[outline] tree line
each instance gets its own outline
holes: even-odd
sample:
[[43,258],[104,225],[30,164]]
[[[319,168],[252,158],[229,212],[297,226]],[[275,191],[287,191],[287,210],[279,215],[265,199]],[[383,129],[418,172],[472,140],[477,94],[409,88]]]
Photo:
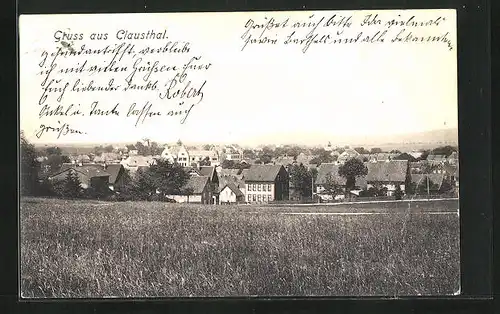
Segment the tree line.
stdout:
[[[83,198],[117,200],[168,200],[167,195],[177,194],[186,195],[192,194],[192,189],[186,186],[190,175],[179,165],[171,163],[165,160],[159,160],[148,168],[140,169],[133,175],[127,170],[123,173],[122,184],[111,190],[106,180],[97,180],[91,181],[88,187],[84,189],[76,171],[68,171],[64,179],[53,181],[39,177],[41,163],[37,159],[37,152],[33,144],[26,139],[22,132],[20,152],[21,162],[20,168],[21,176],[21,194],[25,196],[55,196],[65,198]],[[51,155],[60,156],[61,150],[49,148],[47,152]]]

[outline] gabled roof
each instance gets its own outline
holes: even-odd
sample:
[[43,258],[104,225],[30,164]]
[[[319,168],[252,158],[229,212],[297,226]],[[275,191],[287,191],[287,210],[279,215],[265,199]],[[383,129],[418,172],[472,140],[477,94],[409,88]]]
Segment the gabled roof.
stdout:
[[416,158],[411,155],[407,153],[403,153],[399,155],[392,158],[394,160],[407,160],[411,162],[417,161],[416,160]]
[[356,150],[349,148],[343,152],[343,153],[339,155],[339,158],[355,158],[360,156],[360,155]]
[[245,175],[244,181],[265,182],[271,182],[275,180],[281,168],[285,168],[281,165],[252,165],[248,170],[248,171]]
[[189,150],[188,152],[190,156],[191,157],[195,156],[202,157],[217,157],[218,155],[216,151],[212,150]]
[[244,195],[241,191],[234,183],[230,182],[229,181],[221,190],[221,191],[227,187],[228,188],[238,197],[244,196]]
[[207,176],[191,176],[188,180],[186,184],[186,188],[192,189],[193,194],[199,194],[203,193],[204,190],[209,181],[209,177]]
[[111,174],[93,165],[74,166],[70,164],[63,164],[60,171],[51,175],[50,176],[50,177],[54,177],[70,170],[73,170],[82,174],[90,178],[99,177],[109,177],[110,175]]
[[123,165],[119,164],[108,164],[104,170],[110,174],[109,183],[113,184],[116,183],[120,173],[120,171],[124,171],[124,169]]
[[215,167],[213,166],[201,166],[198,170],[199,174],[202,176],[207,176],[211,178],[212,179],[215,171]]
[[332,163],[322,163],[318,168],[318,173],[315,184],[324,184],[326,183],[327,175],[331,173],[332,178],[340,184],[344,185],[346,183],[346,179],[342,177],[338,174],[339,166],[339,165]]
[[[315,184],[322,185],[327,182],[327,176],[330,174],[337,183],[341,185],[346,185],[346,178],[339,175],[339,165],[334,163],[322,163],[318,168],[318,174],[316,179]],[[355,185],[361,187],[366,187],[366,176],[356,177]]]
[[149,156],[133,155],[135,156],[130,156],[121,162],[121,164],[126,165],[130,167],[136,167],[147,166],[151,165],[154,161],[155,158],[153,156]]
[[404,182],[406,179],[407,169],[408,165],[408,161],[404,160],[394,160],[390,161],[386,161],[367,163],[368,173],[365,179],[369,182]]
[[245,179],[248,175],[249,169],[247,168],[248,169],[243,169],[241,172],[242,179]]

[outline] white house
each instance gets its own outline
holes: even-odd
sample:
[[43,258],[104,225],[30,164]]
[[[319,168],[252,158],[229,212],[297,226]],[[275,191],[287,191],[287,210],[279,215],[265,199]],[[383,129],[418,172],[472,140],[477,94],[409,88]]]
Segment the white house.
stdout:
[[243,192],[237,187],[235,183],[231,182],[228,182],[222,189],[220,192],[219,196],[220,204],[233,203],[237,203],[244,202],[245,200],[245,196]]

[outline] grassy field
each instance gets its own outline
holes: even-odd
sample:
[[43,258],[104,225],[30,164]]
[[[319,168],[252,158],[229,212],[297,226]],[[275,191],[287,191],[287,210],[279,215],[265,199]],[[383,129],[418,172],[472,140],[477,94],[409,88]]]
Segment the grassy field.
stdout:
[[[421,203],[409,211],[406,202],[392,207],[392,214],[359,216],[311,215],[284,215],[284,207],[254,206],[210,206],[155,203],[116,203],[31,199],[24,199],[21,205],[21,288],[23,297],[62,297],[67,298],[112,296],[122,297],[231,296],[258,295],[272,296],[299,295],[303,296],[324,295],[417,295],[452,294],[459,289],[459,219],[457,214],[432,215],[428,212],[443,209],[456,210],[458,202],[430,202],[428,207]],[[287,211],[340,211],[355,212],[386,211],[390,208],[381,211],[381,205],[366,204],[357,208],[353,205],[341,207],[292,208]]]

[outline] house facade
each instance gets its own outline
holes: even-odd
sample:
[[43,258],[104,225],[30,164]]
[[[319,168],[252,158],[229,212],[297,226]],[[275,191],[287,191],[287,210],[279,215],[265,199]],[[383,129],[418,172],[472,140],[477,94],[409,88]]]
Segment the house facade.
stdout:
[[353,158],[361,158],[361,156],[358,152],[351,148],[348,148],[338,156],[337,161],[337,163],[343,164],[344,163],[348,160],[352,159]]
[[126,169],[132,171],[130,172],[135,172],[140,168],[149,167],[154,164],[156,163],[156,161],[155,157],[151,156],[144,156],[136,155],[134,156],[130,156],[125,159],[124,159],[119,163]]
[[[339,175],[339,171],[340,165],[336,163],[322,163],[318,168],[318,174],[316,178],[315,185],[315,191],[318,197],[323,200],[327,200],[340,199],[344,198],[345,192],[346,178]],[[340,186],[339,193],[336,195],[332,195],[325,189],[325,185],[330,177]],[[361,190],[366,188],[367,184],[366,177],[357,177],[355,181],[355,189]]]
[[179,203],[185,203],[208,204],[213,204],[212,191],[211,193],[210,182],[209,177],[205,176],[191,176],[185,186],[185,189],[190,191],[182,194],[167,195],[167,197],[174,200]]
[[245,196],[243,192],[237,187],[235,183],[231,182],[228,182],[221,190],[219,196],[220,204],[229,204],[240,203],[245,202]]
[[220,161],[218,152],[214,150],[189,150],[188,153],[190,163],[188,164],[192,165],[193,163],[199,165],[201,161],[205,160],[207,158],[209,159],[211,167],[212,166],[216,166],[220,165]]
[[378,162],[371,162],[367,163],[368,173],[366,177],[367,185],[367,189],[374,187],[386,187],[388,196],[392,196],[398,185],[403,192],[406,190],[406,185],[411,181],[410,173],[409,162],[405,160],[390,160],[392,161]]
[[188,150],[186,146],[177,144],[172,146],[166,146],[162,152],[160,157],[167,160],[172,163],[177,163],[183,167],[189,167],[195,164],[199,166],[200,162],[208,157],[211,166],[216,166],[220,165],[220,160],[218,152],[214,149],[206,150],[193,150],[195,149]]
[[289,199],[289,176],[283,165],[252,165],[248,170],[244,177],[246,196],[246,201],[249,203],[266,203],[274,201],[283,201]]

